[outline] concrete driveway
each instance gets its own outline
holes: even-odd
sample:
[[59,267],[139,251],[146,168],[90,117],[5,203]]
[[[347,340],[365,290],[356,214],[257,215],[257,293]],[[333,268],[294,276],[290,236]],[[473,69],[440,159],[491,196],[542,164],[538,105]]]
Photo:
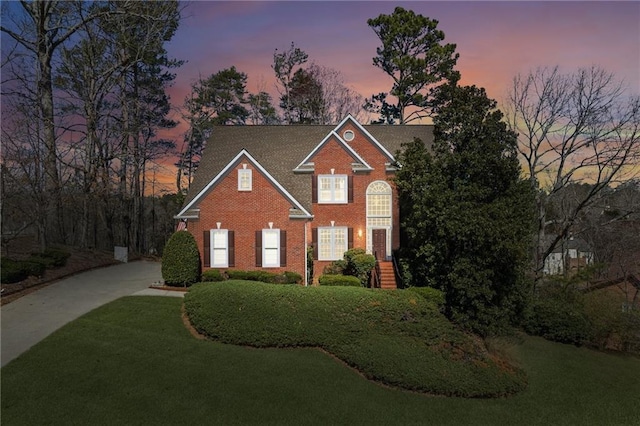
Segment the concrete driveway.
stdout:
[[124,296],[136,294],[151,294],[181,296],[183,293],[155,291],[148,289],[150,285],[161,280],[161,266],[159,262],[136,261],[85,272],[66,278],[23,297],[0,308],[1,318],[1,332],[0,336],[1,350],[0,365],[4,366],[34,345],[67,323],[104,304]]

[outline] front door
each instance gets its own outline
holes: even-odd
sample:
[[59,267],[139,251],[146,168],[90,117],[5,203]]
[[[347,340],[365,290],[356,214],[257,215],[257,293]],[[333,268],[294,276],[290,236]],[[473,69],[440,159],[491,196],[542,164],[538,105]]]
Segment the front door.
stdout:
[[375,256],[377,260],[386,260],[386,229],[372,229],[372,249]]

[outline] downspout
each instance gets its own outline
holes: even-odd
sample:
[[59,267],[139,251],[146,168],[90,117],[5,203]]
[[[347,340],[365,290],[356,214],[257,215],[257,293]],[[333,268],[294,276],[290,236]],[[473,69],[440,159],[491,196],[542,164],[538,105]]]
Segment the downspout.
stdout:
[[308,224],[313,220],[313,216],[309,217],[304,225],[304,248],[303,252],[304,258],[304,268],[305,274],[304,283],[305,287],[309,287],[309,280],[308,257]]

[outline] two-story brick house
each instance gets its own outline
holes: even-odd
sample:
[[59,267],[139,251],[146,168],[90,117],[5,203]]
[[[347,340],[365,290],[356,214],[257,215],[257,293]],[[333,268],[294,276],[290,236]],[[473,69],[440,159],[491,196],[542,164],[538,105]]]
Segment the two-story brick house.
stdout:
[[418,137],[430,145],[432,138],[432,127],[425,125],[399,126],[364,126],[348,115],[338,126],[314,125],[268,126],[226,126],[216,128],[208,142],[184,205],[176,218],[186,222],[186,228],[196,237],[204,270],[209,268],[250,270],[263,269],[274,272],[293,271],[305,276],[305,284],[310,283],[307,274],[307,247],[313,247],[315,277],[334,260],[342,258],[344,251],[354,247],[364,248],[383,262],[388,261],[394,249],[400,245],[398,202],[392,178],[396,170],[394,154],[401,148],[401,144]]

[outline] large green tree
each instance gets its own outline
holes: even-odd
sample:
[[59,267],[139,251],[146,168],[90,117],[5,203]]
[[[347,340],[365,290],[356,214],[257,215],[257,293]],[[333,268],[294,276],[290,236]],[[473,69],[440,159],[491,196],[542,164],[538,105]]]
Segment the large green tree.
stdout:
[[[369,111],[380,114],[380,122],[390,124],[397,122],[402,124],[428,116],[430,112],[430,100],[433,89],[442,83],[459,80],[459,74],[454,69],[459,55],[455,52],[456,44],[444,43],[445,34],[436,28],[439,22],[397,6],[391,15],[381,14],[376,18],[366,21],[383,43],[376,50],[376,55],[373,59],[373,65],[381,69],[393,79],[393,85],[390,91],[377,94],[368,99],[365,106]],[[387,100],[389,94],[396,99],[395,103]]]
[[406,145],[398,158],[401,167],[396,178],[400,201],[403,248],[401,256],[411,275],[411,285],[435,287],[444,291],[446,298],[446,313],[450,319],[484,335],[496,332],[511,323],[524,306],[527,293],[524,274],[528,259],[527,244],[531,230],[531,191],[527,183],[521,180],[516,150],[516,135],[507,129],[495,102],[487,97],[484,89],[473,86],[460,87],[453,84],[440,87],[434,95],[434,140],[432,148],[417,139]]

